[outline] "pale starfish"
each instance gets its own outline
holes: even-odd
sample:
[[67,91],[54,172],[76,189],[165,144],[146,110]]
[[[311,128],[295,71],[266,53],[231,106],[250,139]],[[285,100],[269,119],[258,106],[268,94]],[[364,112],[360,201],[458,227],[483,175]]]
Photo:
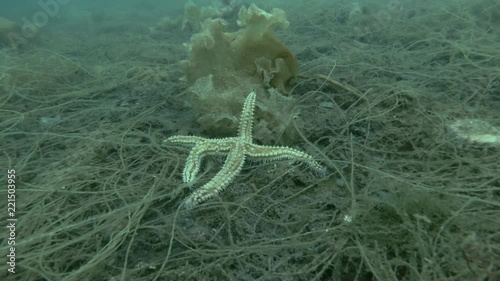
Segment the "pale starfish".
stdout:
[[302,161],[319,173],[324,173],[325,169],[308,154],[292,148],[279,146],[265,146],[252,143],[252,130],[256,95],[253,90],[247,97],[244,103],[239,125],[238,137],[232,137],[216,139],[212,139],[193,136],[173,136],[168,138],[163,142],[169,142],[194,145],[187,159],[183,172],[183,180],[186,184],[192,182],[200,169],[202,158],[208,155],[227,155],[222,169],[207,183],[193,192],[185,201],[185,206],[192,207],[214,196],[228,186],[231,182],[240,172],[247,156],[252,159],[266,161],[281,160],[286,159]]

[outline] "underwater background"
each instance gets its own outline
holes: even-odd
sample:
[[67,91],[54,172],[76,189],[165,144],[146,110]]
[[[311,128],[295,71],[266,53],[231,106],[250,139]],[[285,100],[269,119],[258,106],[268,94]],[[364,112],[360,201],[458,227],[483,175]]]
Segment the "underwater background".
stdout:
[[[0,221],[0,280],[360,280],[459,280],[500,281],[500,2],[493,0],[379,0],[277,1],[53,0],[25,1],[4,0],[0,2]],[[250,92],[256,92],[252,142],[259,145],[293,148],[312,156],[326,172],[319,173],[292,157],[239,157],[245,164],[216,195],[188,209],[183,202],[227,167],[228,149],[212,145],[201,151],[195,166],[200,170],[191,183],[184,180],[193,147],[163,142],[176,134],[215,139],[237,137],[243,104]]]

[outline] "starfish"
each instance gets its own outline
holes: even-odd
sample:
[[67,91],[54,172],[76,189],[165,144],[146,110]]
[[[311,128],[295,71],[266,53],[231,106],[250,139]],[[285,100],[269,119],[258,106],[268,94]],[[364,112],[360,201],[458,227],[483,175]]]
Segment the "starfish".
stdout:
[[232,181],[240,172],[247,157],[254,160],[269,161],[289,159],[289,160],[302,161],[314,170],[322,174],[325,172],[325,168],[315,161],[311,155],[301,151],[287,147],[279,146],[266,146],[253,143],[252,138],[252,131],[256,94],[252,90],[245,100],[239,124],[239,128],[237,137],[218,138],[212,139],[194,136],[174,136],[167,138],[164,142],[194,145],[187,158],[183,173],[183,183],[189,183],[193,182],[201,167],[202,158],[209,155],[227,156],[221,170],[207,183],[193,192],[185,201],[184,203],[188,208],[193,207],[216,195],[228,186]]

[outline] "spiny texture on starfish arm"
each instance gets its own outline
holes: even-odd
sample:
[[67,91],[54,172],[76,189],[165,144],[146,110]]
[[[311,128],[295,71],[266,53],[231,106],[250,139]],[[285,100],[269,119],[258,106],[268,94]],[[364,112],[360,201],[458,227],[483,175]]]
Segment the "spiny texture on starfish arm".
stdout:
[[301,161],[303,162],[316,172],[322,174],[326,172],[326,169],[317,162],[316,162],[312,156],[306,153],[292,148],[281,146],[267,146],[257,145],[253,144],[252,146],[248,147],[247,153],[252,160],[271,161],[288,160]]
[[193,136],[173,136],[163,141],[184,144],[194,145],[188,156],[183,172],[183,181],[188,184],[194,180],[200,169],[203,157],[211,155],[227,155],[226,159],[221,170],[207,183],[193,192],[184,202],[185,206],[192,207],[216,195],[229,185],[232,181],[240,172],[245,161],[246,157],[254,160],[265,161],[273,161],[286,159],[303,162],[319,173],[324,174],[325,168],[315,161],[312,156],[301,151],[286,147],[257,145],[252,142],[252,137],[253,115],[256,96],[253,90],[247,97],[244,103],[239,125],[238,136],[218,139],[211,139]]

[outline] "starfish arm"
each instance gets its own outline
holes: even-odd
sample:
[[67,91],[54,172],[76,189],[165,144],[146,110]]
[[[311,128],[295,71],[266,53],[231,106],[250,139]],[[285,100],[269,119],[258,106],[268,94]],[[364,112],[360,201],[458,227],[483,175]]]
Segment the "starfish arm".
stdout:
[[244,163],[245,159],[244,149],[243,144],[236,144],[234,148],[230,151],[222,168],[211,180],[200,188],[196,190],[188,197],[184,203],[188,208],[194,207],[196,205],[216,195],[228,186],[239,172],[240,172]]
[[183,172],[183,181],[186,183],[192,182],[200,170],[201,164],[203,157],[210,155],[225,155],[231,148],[233,142],[230,137],[225,139],[221,139],[209,140],[206,139],[201,142],[196,144],[190,152],[187,159]]
[[287,147],[265,146],[253,144],[247,144],[246,147],[247,155],[251,158],[264,161],[289,160],[302,161],[315,171],[321,173],[321,174],[325,172],[325,167],[321,166],[312,156],[304,152],[291,148]]
[[252,91],[247,97],[244,103],[242,113],[240,119],[238,137],[242,140],[247,143],[252,143],[252,129],[253,125],[254,111],[256,96],[255,91]]
[[209,140],[207,139],[202,137],[192,136],[179,135],[177,136],[172,136],[164,140],[163,143],[170,142],[174,143],[189,144],[197,144]]

